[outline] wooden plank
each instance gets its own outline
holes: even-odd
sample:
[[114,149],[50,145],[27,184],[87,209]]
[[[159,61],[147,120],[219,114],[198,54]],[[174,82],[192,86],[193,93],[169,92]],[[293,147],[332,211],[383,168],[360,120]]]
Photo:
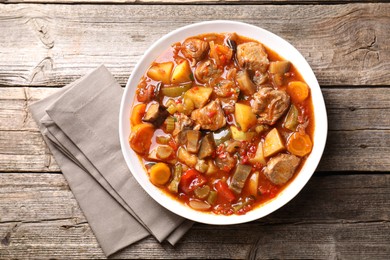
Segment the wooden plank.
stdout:
[[[219,227],[197,225],[174,247],[164,243],[160,245],[153,239],[149,237],[138,243],[126,248],[112,257],[116,259],[171,259],[175,258],[214,259],[320,259],[336,259],[340,258],[355,259],[388,259],[390,255],[389,241],[390,224],[385,222],[363,224],[357,223],[347,224],[315,224],[295,225],[283,224],[275,226],[251,224]],[[11,242],[8,246],[0,245],[0,253],[4,258],[21,259],[39,258],[78,259],[96,259],[105,258],[87,224],[74,225],[71,221],[59,220],[48,223],[25,223],[20,225],[14,224],[0,224],[0,234],[9,238]]]
[[[329,125],[329,129],[333,131],[344,130],[348,131],[359,130],[390,130],[389,120],[390,116],[390,88],[377,88],[373,87],[367,88],[352,88],[322,88],[322,92],[324,97],[327,109]],[[56,88],[30,88],[26,87],[22,88],[10,87],[5,88],[0,88],[0,130],[11,130],[36,131],[37,127],[30,114],[27,107],[34,102],[44,98],[59,90]]]
[[[345,88],[337,89],[324,87],[323,91],[328,110],[329,132],[327,146],[322,160],[318,169],[320,171],[390,171],[390,127],[389,123],[390,113],[390,91],[386,88]],[[58,171],[59,169],[44,142],[27,108],[28,104],[52,94],[59,89],[47,88],[0,88],[0,171],[45,172]]]
[[367,2],[365,3],[375,2],[373,3],[383,2],[387,2],[384,0],[380,1],[374,0],[58,0],[60,1],[54,0],[2,0],[0,2],[16,4],[14,3],[33,3],[56,4],[142,4],[207,4],[252,4],[256,5],[273,4],[328,4],[330,3],[335,4],[358,3]]
[[0,37],[0,59],[3,63],[0,67],[0,86],[63,86],[103,63],[110,69],[121,84],[125,84],[134,66],[149,45],[166,33],[189,23],[207,20],[226,19],[248,22],[269,30],[283,37],[297,47],[308,60],[322,85],[387,85],[390,81],[390,53],[387,30],[390,26],[390,5],[386,4],[313,5],[222,5],[176,5],[173,12],[171,5],[37,5],[20,4],[16,5],[0,5],[0,26],[7,37]]
[[[299,195],[281,209],[260,220],[245,224],[230,226],[216,226],[196,224],[175,248],[165,244],[160,245],[153,238],[148,238],[118,253],[114,258],[244,258],[248,257],[267,258],[347,258],[366,258],[385,259],[390,256],[390,213],[388,209],[390,205],[390,175],[360,174],[362,175],[321,175],[313,177]],[[0,176],[0,205],[3,210],[0,222],[0,254],[5,258],[13,258],[24,259],[32,256],[40,258],[100,258],[104,257],[90,228],[83,217],[61,174],[2,174]]]

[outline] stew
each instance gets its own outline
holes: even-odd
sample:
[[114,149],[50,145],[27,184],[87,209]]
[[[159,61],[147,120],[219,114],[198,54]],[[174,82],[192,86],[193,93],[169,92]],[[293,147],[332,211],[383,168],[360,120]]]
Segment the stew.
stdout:
[[314,127],[314,117],[310,89],[291,62],[283,59],[274,52],[259,42],[233,33],[211,33],[191,37],[174,44],[152,63],[138,84],[130,121],[132,129],[129,139],[130,146],[139,156],[145,166],[151,182],[176,199],[196,210],[226,215],[243,214],[275,197],[298,173],[311,151]]

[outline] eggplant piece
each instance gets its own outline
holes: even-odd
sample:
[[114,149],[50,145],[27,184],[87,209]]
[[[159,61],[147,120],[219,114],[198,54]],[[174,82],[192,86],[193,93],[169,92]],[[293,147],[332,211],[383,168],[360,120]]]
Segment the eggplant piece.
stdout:
[[199,143],[199,142],[201,138],[201,132],[196,130],[187,130],[186,133],[186,147],[188,152],[194,153],[198,153],[200,144]]
[[166,109],[165,107],[161,106],[157,103],[152,103],[148,108],[142,120],[146,122],[152,123],[154,126],[158,128],[159,127],[163,124],[166,118],[168,117],[169,113]]
[[237,194],[239,194],[241,193],[247,179],[252,170],[252,166],[248,165],[238,164],[234,173],[232,177],[232,180],[229,186],[229,188]]
[[269,67],[269,72],[273,74],[282,74],[287,73],[290,69],[291,63],[288,61],[272,61],[274,62],[270,62]]
[[236,80],[240,89],[243,94],[248,96],[253,95],[256,91],[256,87],[255,85],[250,78],[250,77],[247,71],[239,71],[237,74]]
[[202,159],[212,156],[216,149],[216,147],[213,135],[210,133],[203,138],[201,143],[198,155],[199,158]]

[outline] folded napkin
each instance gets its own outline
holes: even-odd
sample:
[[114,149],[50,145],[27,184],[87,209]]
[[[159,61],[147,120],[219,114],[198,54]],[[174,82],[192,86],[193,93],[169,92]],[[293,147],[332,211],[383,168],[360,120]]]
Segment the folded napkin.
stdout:
[[119,110],[123,90],[110,73],[103,65],[89,74],[63,88],[54,94],[33,104],[29,108],[43,135],[44,139],[56,160],[84,214],[104,252],[108,256],[127,246],[144,238],[151,234],[160,242],[166,240],[173,245],[191,228],[192,222],[184,219],[163,208],[150,198],[134,179],[125,162],[120,147],[118,130]]

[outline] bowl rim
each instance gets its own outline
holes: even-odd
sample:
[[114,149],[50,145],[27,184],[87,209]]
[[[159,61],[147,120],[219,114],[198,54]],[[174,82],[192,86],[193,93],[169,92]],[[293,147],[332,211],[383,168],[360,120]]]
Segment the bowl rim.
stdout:
[[[128,80],[121,100],[119,116],[119,136],[122,153],[129,169],[133,176],[144,190],[159,204],[175,214],[197,222],[216,225],[226,225],[244,223],[261,218],[275,211],[286,204],[296,196],[304,187],[316,170],[325,148],[328,129],[328,122],[324,99],[318,82],[309,64],[300,52],[291,44],[279,36],[269,31],[254,25],[237,21],[223,20],[214,20],[190,24],[176,29],[164,35],[147,49],[134,68]],[[197,211],[172,198],[150,182],[145,169],[138,157],[128,144],[128,139],[130,128],[129,120],[130,108],[133,106],[135,91],[131,86],[133,84],[137,85],[141,76],[156,58],[173,43],[184,40],[186,38],[209,32],[236,32],[240,35],[248,37],[260,42],[275,52],[283,58],[292,62],[310,88],[312,97],[315,121],[313,143],[313,149],[297,176],[273,199],[255,208],[243,215],[231,215],[227,216]],[[297,60],[288,59],[283,54],[293,56]],[[247,34],[257,32],[259,36]],[[275,43],[271,45],[266,43]],[[291,55],[287,51],[292,52]]]

